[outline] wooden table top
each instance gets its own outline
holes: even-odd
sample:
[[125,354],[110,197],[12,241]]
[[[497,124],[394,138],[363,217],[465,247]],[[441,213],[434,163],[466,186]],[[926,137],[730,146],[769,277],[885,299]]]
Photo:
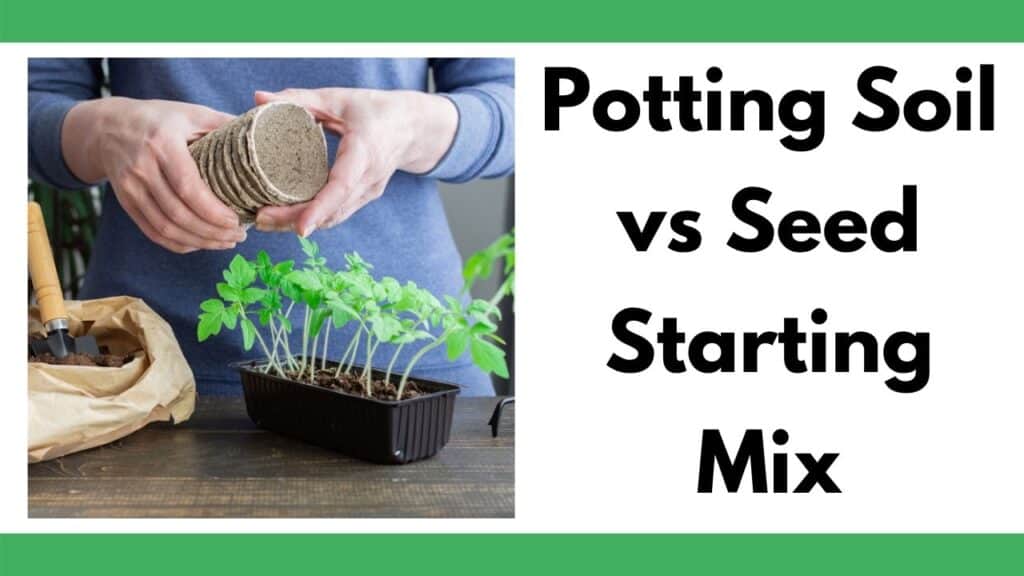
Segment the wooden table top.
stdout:
[[514,404],[505,407],[499,438],[492,438],[487,423],[497,398],[458,398],[450,443],[434,458],[400,466],[387,466],[364,462],[255,427],[248,417],[241,397],[200,397],[193,419],[180,425],[154,424],[124,439],[99,448],[28,466],[29,517],[512,517],[514,513]]

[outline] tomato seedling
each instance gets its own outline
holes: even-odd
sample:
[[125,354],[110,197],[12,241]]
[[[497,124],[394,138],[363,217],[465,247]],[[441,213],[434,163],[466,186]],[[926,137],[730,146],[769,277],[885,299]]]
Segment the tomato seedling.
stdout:
[[[448,295],[441,300],[411,281],[404,284],[392,277],[375,278],[372,265],[355,253],[344,254],[345,266],[337,271],[329,267],[316,242],[299,238],[306,259],[300,268],[291,260],[275,263],[264,250],[252,261],[236,254],[216,287],[219,298],[206,299],[201,305],[196,334],[200,343],[226,329],[241,331],[245,351],[258,344],[265,357],[259,368],[265,373],[316,383],[317,372],[327,372],[327,356],[331,332],[353,323],[355,331],[333,369],[333,378],[357,377],[367,397],[373,397],[373,369],[382,345],[391,346],[391,357],[386,359],[385,383],[390,382],[400,353],[409,346],[419,346],[401,373],[396,398],[401,398],[413,369],[425,354],[441,346],[447,347],[447,358],[452,362],[469,349],[473,363],[486,372],[509,377],[502,339],[496,334],[501,316],[498,305],[504,296],[514,293],[514,235],[510,232],[467,260],[464,272],[466,293],[478,279],[489,277],[496,262],[504,260],[505,279],[491,300],[474,299],[465,305],[461,299]],[[301,316],[301,352],[296,354],[290,347],[289,334],[294,330],[292,314],[297,306]],[[315,356],[318,349],[323,349],[318,367]]]

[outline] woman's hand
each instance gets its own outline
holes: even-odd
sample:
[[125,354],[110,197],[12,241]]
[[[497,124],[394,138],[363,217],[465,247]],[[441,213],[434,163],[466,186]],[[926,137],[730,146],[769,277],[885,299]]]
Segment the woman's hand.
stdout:
[[388,182],[396,170],[418,173],[428,172],[441,160],[453,141],[458,123],[458,113],[453,103],[444,97],[415,91],[393,91],[341,88],[326,88],[313,90],[290,89],[278,93],[256,92],[256,104],[274,101],[287,101],[306,107],[325,128],[342,136],[338,152],[327,183],[312,201],[285,207],[265,207],[258,211],[256,226],[262,230],[292,230],[305,237],[318,228],[328,228],[345,220],[366,204],[381,196]]
[[199,105],[159,100],[140,100],[125,98],[106,98],[78,103],[66,116],[62,130],[62,150],[70,171],[81,180],[92,183],[109,180],[120,204],[149,239],[173,252],[186,253],[201,249],[230,249],[245,238],[245,233],[239,226],[237,215],[217,199],[200,177],[197,167],[187,148],[189,142],[231,120],[232,116]]

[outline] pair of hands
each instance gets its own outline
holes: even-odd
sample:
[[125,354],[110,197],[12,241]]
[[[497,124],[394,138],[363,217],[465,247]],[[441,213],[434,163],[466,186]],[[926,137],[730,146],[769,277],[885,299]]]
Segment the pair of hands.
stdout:
[[[70,171],[85,182],[110,181],[119,203],[150,240],[180,254],[202,249],[230,249],[246,238],[235,214],[215,197],[201,178],[186,145],[234,117],[203,106],[170,101],[108,98],[83,102],[73,107],[66,117],[62,131],[62,150]],[[442,158],[454,138],[459,116],[454,106],[447,98],[413,91],[388,91],[340,88],[310,90],[286,90],[278,93],[256,92],[256,105],[282,99],[305,107],[329,130],[343,136],[327,184],[312,201],[285,207],[265,207],[257,213],[256,229],[268,231],[293,231],[305,237],[317,229],[335,226],[381,195],[395,170],[426,173]]]

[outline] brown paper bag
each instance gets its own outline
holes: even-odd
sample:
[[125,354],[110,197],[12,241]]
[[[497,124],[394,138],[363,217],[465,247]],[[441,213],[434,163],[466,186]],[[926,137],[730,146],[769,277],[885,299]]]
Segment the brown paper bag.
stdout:
[[[170,420],[179,423],[188,419],[193,412],[196,394],[194,378],[169,325],[140,299],[128,297],[113,297],[99,300],[66,302],[72,336],[89,332],[114,355],[135,355],[132,360],[119,368],[50,365],[30,361],[28,370],[29,404],[29,462],[36,462],[99,446],[124,437],[152,422]],[[46,334],[34,305],[29,312],[29,334]]]

